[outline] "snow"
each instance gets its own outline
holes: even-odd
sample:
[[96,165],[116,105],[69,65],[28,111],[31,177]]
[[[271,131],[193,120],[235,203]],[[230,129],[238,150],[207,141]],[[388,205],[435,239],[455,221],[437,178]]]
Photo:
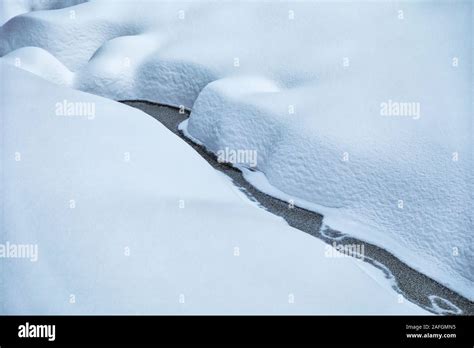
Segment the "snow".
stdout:
[[[385,248],[413,267],[469,298],[474,300],[474,263],[472,223],[473,175],[472,162],[472,52],[469,43],[472,36],[472,2],[379,2],[277,2],[210,2],[124,1],[110,5],[110,1],[100,0],[58,10],[29,12],[13,18],[0,28],[0,54],[10,63],[20,58],[20,66],[54,82],[112,99],[143,99],[193,109],[185,128],[188,134],[216,153],[225,148],[256,151],[258,155],[257,173],[247,176],[252,183],[266,191],[294,199],[295,203],[325,214],[325,224]],[[404,116],[386,115],[384,104],[414,107]],[[24,50],[35,45],[34,53]]]
[[[344,108],[357,112],[358,104],[347,100],[342,105],[336,101],[346,93],[356,95],[359,89],[356,85],[334,86],[324,102],[315,101],[307,109],[303,103],[298,103],[298,120],[285,110],[282,100],[293,100],[287,93],[279,93],[278,98],[266,92],[256,95],[247,95],[240,101],[228,96],[228,86],[221,88],[220,83],[236,83],[244,91],[249,86],[239,81],[222,80],[210,84],[202,91],[194,105],[186,131],[216,153],[223,148],[254,150],[258,155],[258,172],[245,172],[247,180],[263,191],[288,201],[292,199],[295,204],[325,214],[324,224],[382,246],[409,264],[462,292],[467,296],[473,296],[471,280],[473,256],[470,250],[474,244],[471,226],[472,162],[470,157],[469,110],[465,104],[469,100],[468,89],[463,94],[464,98],[444,107],[439,105],[434,112],[417,121],[404,119],[388,119],[378,115],[376,110],[357,113],[358,117],[347,117]],[[325,93],[318,89],[298,92],[310,96]],[[442,95],[431,87],[430,94],[442,101]],[[456,162],[451,158],[454,151],[465,158]],[[314,111],[322,108],[324,117],[319,118]],[[345,152],[350,157],[344,162]],[[443,122],[451,114],[450,120]]]
[[18,15],[32,11],[49,10],[62,8],[71,6],[88,1],[86,0],[3,0],[0,4],[0,25],[2,25],[10,19]]
[[[24,47],[2,57],[2,60],[8,63],[21,68],[44,78],[54,83],[61,85],[70,86],[73,84],[74,74],[70,71],[58,60],[48,52],[38,47]],[[44,62],[48,62],[48,64],[41,64]]]
[[[37,260],[2,258],[2,309],[3,314],[178,313],[290,313],[427,314],[424,310],[407,301],[399,303],[397,294],[379,271],[353,258],[330,258],[325,256],[328,247],[323,242],[290,227],[281,219],[257,207],[239,192],[226,177],[215,171],[190,147],[149,116],[133,108],[96,96],[54,85],[19,69],[0,62],[3,83],[2,106],[3,161],[1,242],[33,244],[38,248]],[[71,103],[94,103],[95,117],[56,114],[57,104],[65,100]]]

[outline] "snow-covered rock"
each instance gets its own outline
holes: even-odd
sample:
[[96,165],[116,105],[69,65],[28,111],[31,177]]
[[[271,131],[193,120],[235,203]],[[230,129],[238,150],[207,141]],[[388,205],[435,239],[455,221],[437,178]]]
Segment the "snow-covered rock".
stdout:
[[256,151],[258,156],[257,172],[247,173],[248,179],[274,193],[295,199],[296,203],[324,213],[326,224],[380,245],[414,267],[474,300],[474,236],[472,232],[473,188],[472,143],[472,53],[468,38],[472,38],[472,2],[359,3],[301,2],[296,3],[276,2],[184,2],[122,1],[118,3],[101,0],[53,11],[30,12],[13,18],[0,29],[0,53],[13,62],[24,46],[36,46],[49,52],[55,59],[45,56],[35,71],[28,62],[25,68],[53,81],[55,76],[48,77],[46,65],[56,66],[58,59],[73,75],[71,87],[116,99],[145,99],[193,109],[186,131],[213,151],[229,148]]

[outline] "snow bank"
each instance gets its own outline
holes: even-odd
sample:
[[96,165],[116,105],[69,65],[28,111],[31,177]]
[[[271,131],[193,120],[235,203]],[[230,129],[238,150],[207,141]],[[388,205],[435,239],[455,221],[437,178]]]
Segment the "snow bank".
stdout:
[[[327,246],[319,240],[291,228],[281,219],[255,207],[191,148],[148,115],[127,106],[92,95],[55,86],[28,73],[1,63],[3,89],[2,102],[3,165],[1,243],[34,244],[38,247],[37,262],[16,258],[2,258],[2,309],[4,314],[101,313],[373,313],[422,314],[426,312],[406,301],[399,303],[398,296],[379,272],[352,258],[327,257]],[[94,115],[61,113],[58,107],[65,99],[70,103],[93,103]]]
[[[294,198],[297,204],[312,207],[326,214],[325,223],[389,249],[407,263],[473,300],[474,262],[472,224],[472,112],[471,71],[472,53],[466,39],[471,37],[472,4],[468,2],[446,3],[303,2],[291,3],[243,2],[235,3],[122,1],[112,5],[105,0],[73,6],[75,17],[70,19],[70,9],[34,12],[15,17],[0,29],[0,54],[9,53],[10,61],[24,46],[37,46],[49,52],[74,74],[70,87],[116,99],[145,99],[193,109],[187,131],[214,152],[228,148],[258,152],[257,169],[272,190]],[[45,64],[56,64],[55,60],[47,58]]]
[[[471,276],[474,259],[471,248],[474,244],[471,221],[473,180],[471,149],[472,145],[469,129],[469,88],[448,105],[443,98],[444,91],[426,86],[430,97],[441,102],[433,104],[433,111],[426,110],[422,119],[397,119],[381,116],[377,107],[377,100],[384,100],[377,90],[360,90],[356,78],[352,83],[346,78],[344,86],[338,85],[301,89],[296,93],[287,91],[250,93],[228,93],[236,90],[247,91],[257,85],[253,80],[227,79],[212,83],[203,90],[195,103],[186,131],[217,154],[224,149],[255,152],[261,177],[255,172],[247,172],[247,179],[263,191],[286,200],[292,199],[297,205],[323,213],[327,225],[384,247],[408,263],[462,292],[467,296],[472,296]],[[296,104],[298,115],[290,114],[285,108],[299,98]],[[346,95],[356,96],[355,100],[346,99],[344,104],[339,103]],[[324,96],[324,100],[311,100],[314,95]],[[301,95],[307,95],[306,104],[301,101]],[[238,166],[251,167],[250,163],[243,162]],[[271,186],[277,188],[285,194],[278,194]],[[449,128],[444,122],[449,114]],[[360,105],[359,100],[367,101],[365,105]],[[352,110],[352,115],[348,117],[347,110]],[[464,156],[457,161],[454,156]]]

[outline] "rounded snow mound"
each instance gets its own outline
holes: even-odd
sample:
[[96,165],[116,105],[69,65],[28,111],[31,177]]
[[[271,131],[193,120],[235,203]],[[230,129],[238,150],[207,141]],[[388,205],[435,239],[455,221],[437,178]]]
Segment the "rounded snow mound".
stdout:
[[114,11],[105,11],[103,16],[98,17],[90,14],[97,10],[93,6],[101,4],[91,3],[85,3],[71,8],[66,8],[53,11],[47,11],[31,12],[14,17],[0,28],[0,55],[4,55],[16,49],[27,46],[41,47],[53,55],[72,71],[76,71],[86,64],[96,50],[106,42],[116,37],[127,35],[133,35],[138,33],[143,29],[131,18],[127,17],[125,8],[120,8]]
[[169,105],[191,108],[200,91],[209,83],[217,78],[216,69],[211,69],[191,59],[170,59],[162,56],[161,48],[166,42],[164,37],[159,35],[142,34],[115,38],[103,44],[93,55],[87,64],[77,72],[76,87],[78,89],[118,100],[135,99],[157,101]]
[[[209,84],[200,94],[193,107],[186,131],[215,154],[256,152],[257,163],[238,162],[234,165],[253,169],[246,175],[249,181],[264,191],[270,186],[276,188],[268,192],[283,199],[293,199],[296,204],[325,214],[325,223],[331,227],[383,246],[406,262],[439,280],[450,279],[448,284],[472,299],[473,269],[474,258],[470,249],[474,242],[470,213],[474,179],[469,154],[471,143],[469,137],[462,135],[468,125],[462,102],[448,105],[438,104],[437,113],[426,108],[424,118],[393,118],[381,115],[376,101],[383,101],[384,91],[360,90],[357,78],[345,80],[335,84],[300,89],[296,91],[257,87],[266,85],[256,79],[228,78]],[[441,97],[442,89],[432,88],[429,92]],[[446,124],[446,114],[450,114],[449,128]],[[361,104],[359,100],[374,101]],[[462,160],[458,159],[459,154],[466,157]],[[345,98],[344,103],[337,102]]]
[[61,85],[72,86],[74,78],[74,74],[70,71],[57,59],[51,54],[45,50],[38,47],[23,47],[8,54],[1,58],[4,61],[28,71],[56,84]]
[[141,35],[134,35],[117,37],[106,42],[101,46],[96,51],[85,66],[77,72],[76,88],[80,90],[86,91],[111,98],[124,100],[137,98],[135,94],[138,88],[136,82],[137,66],[141,65],[143,60],[157,49],[159,45],[159,40],[152,36],[143,34]]
[[21,0],[8,0],[0,2],[0,25],[2,25],[10,19],[21,14],[26,13],[33,11],[47,10],[58,9],[72,6],[88,1],[88,0]]

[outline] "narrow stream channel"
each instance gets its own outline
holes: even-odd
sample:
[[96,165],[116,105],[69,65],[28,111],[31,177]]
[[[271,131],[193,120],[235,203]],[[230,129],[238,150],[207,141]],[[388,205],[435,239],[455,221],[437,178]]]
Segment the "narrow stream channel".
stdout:
[[440,314],[451,314],[474,315],[474,303],[432,279],[408,266],[386,250],[374,245],[357,239],[337,231],[326,228],[322,224],[323,216],[319,214],[296,206],[292,207],[286,202],[268,195],[258,190],[245,180],[240,170],[226,164],[218,162],[216,156],[208,151],[202,146],[194,143],[183,135],[178,129],[178,125],[189,117],[189,112],[180,113],[177,108],[145,101],[121,101],[125,104],[141,110],[153,117],[186,142],[206,160],[211,166],[225,174],[232,179],[233,183],[253,201],[257,202],[262,208],[285,219],[289,225],[322,240],[331,245],[335,242],[339,245],[354,245],[363,246],[364,255],[356,255],[358,257],[383,271],[386,277],[392,281],[393,287],[402,296],[400,300],[408,300],[433,313]]

